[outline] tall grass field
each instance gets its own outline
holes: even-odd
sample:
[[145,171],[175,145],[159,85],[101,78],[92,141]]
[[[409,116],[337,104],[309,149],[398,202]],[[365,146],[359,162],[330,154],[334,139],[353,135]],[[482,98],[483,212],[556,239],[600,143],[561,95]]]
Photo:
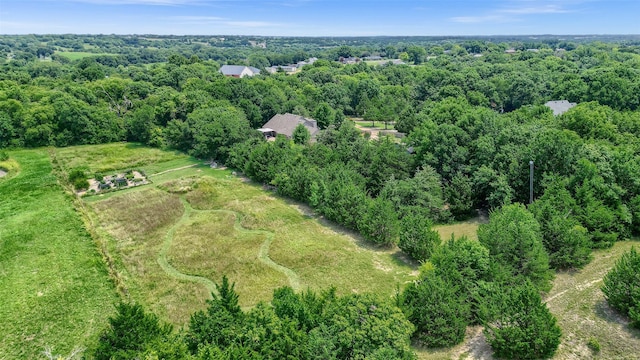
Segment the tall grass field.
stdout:
[[101,258],[91,238],[86,231],[72,204],[72,198],[64,193],[53,174],[48,154],[45,150],[9,151],[9,156],[19,164],[20,172],[8,179],[0,179],[0,359],[36,359],[44,357],[43,353],[48,347],[53,354],[67,355],[75,349],[90,346],[96,342],[98,334],[106,325],[107,317],[111,314],[116,295]]

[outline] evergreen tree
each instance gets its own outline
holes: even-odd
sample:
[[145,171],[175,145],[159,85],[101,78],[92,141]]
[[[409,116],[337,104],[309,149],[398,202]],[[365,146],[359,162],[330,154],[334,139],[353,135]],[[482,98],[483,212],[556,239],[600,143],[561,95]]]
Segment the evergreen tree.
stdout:
[[421,279],[408,285],[401,296],[401,302],[408,319],[415,325],[414,339],[427,347],[445,347],[454,345],[462,342],[466,330],[469,307],[459,295],[458,286],[446,281],[435,273],[431,272],[422,275]]
[[560,344],[561,330],[555,318],[549,311],[546,305],[542,300],[535,286],[527,282],[522,285],[509,285],[495,292],[491,301],[494,308],[490,311],[492,320],[485,323],[485,335],[495,354],[498,358],[515,359],[544,359],[552,357]]
[[629,251],[624,253],[614,266],[605,276],[603,280],[604,284],[602,290],[610,306],[624,314],[628,315],[632,322],[632,326],[640,329],[640,254],[633,248]]

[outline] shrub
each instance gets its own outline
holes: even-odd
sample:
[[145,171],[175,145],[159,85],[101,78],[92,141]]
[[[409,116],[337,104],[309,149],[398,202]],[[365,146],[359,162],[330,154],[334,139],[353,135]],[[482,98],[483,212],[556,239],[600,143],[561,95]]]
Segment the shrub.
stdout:
[[140,305],[134,304],[121,303],[116,306],[117,314],[113,317],[109,318],[109,326],[100,337],[98,346],[94,354],[95,359],[127,359],[138,358],[138,355],[142,352],[152,343],[161,343],[167,340],[172,331],[172,326],[161,322],[156,315],[150,313],[146,313]]
[[588,341],[587,345],[593,352],[598,353],[600,352],[600,345],[597,339],[591,337]]
[[624,253],[621,258],[617,261],[613,269],[606,274],[603,280],[604,284],[602,290],[610,306],[622,313],[628,315],[631,319],[633,327],[640,328],[640,254],[633,248],[628,252]]
[[409,284],[401,296],[402,307],[408,318],[416,328],[413,338],[427,347],[441,347],[450,346],[460,343],[464,338],[469,312],[469,308],[464,299],[458,295],[459,291],[457,286],[449,282],[432,272],[428,272],[422,279],[414,283]]
[[560,343],[561,331],[554,316],[550,312],[547,307],[542,301],[537,289],[530,282],[526,282],[522,285],[505,287],[502,291],[496,292],[492,302],[494,318],[485,324],[485,335],[497,358],[520,359],[544,359],[552,357]]
[[441,242],[439,234],[431,228],[431,221],[426,217],[415,214],[409,214],[402,218],[400,222],[399,248],[412,258],[419,261],[424,261],[430,258],[432,253]]
[[87,180],[84,170],[80,169],[74,169],[69,173],[68,178],[69,182],[71,183],[76,190],[83,190],[88,188],[89,187],[89,183]]
[[0,161],[7,161],[9,158],[8,153],[5,151],[0,151]]
[[103,182],[104,178],[104,174],[100,173],[95,173],[94,175],[94,179],[99,182]]

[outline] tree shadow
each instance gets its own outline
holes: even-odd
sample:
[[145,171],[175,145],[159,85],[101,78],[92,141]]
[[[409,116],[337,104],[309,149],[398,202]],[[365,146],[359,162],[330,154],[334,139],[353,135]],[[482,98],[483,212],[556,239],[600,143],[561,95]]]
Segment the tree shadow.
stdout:
[[600,318],[611,324],[619,325],[623,330],[636,339],[640,339],[640,330],[635,328],[631,327],[631,323],[629,318],[611,307],[609,305],[605,299],[601,299],[594,305],[595,314]]

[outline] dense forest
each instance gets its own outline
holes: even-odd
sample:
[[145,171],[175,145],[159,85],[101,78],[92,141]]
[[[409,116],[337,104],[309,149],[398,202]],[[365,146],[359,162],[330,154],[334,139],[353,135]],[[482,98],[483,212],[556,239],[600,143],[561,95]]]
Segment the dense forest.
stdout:
[[[400,290],[394,302],[361,296],[337,297],[333,292],[295,294],[288,288],[275,290],[273,302],[244,313],[239,307],[232,287],[224,279],[207,313],[194,313],[187,333],[179,336],[139,307],[123,304],[102,339],[106,347],[95,350],[97,358],[131,358],[141,354],[179,358],[344,358],[369,359],[413,358],[408,339],[433,348],[461,342],[468,324],[484,324],[488,340],[498,357],[543,358],[554,354],[561,332],[539,296],[550,288],[555,269],[579,269],[591,261],[591,250],[640,234],[640,39],[632,37],[590,39],[526,38],[385,38],[309,39],[289,38],[34,35],[0,37],[0,148],[58,146],[126,141],[185,151],[199,158],[221,162],[258,182],[273,186],[277,194],[307,203],[329,220],[357,231],[376,246],[398,246],[409,256],[422,263],[420,280]],[[313,142],[302,128],[294,137],[266,141],[257,130],[275,114],[292,113],[314,118],[323,130]],[[438,238],[431,225],[466,219],[479,211],[490,213],[488,223],[479,227],[478,240]],[[313,57],[320,59],[293,74],[275,73],[237,79],[218,74],[221,64],[243,64],[261,68],[298,62]],[[364,137],[349,119],[356,117],[393,124],[405,137]],[[376,63],[339,64],[338,58],[374,56],[403,59],[406,64]],[[134,321],[145,336],[117,345],[118,333],[135,327],[126,321]],[[552,100],[567,100],[578,105],[558,116],[543,103]],[[535,164],[533,203],[529,204],[529,161]],[[640,296],[622,310],[639,308]],[[365,322],[370,329],[352,327]]]

